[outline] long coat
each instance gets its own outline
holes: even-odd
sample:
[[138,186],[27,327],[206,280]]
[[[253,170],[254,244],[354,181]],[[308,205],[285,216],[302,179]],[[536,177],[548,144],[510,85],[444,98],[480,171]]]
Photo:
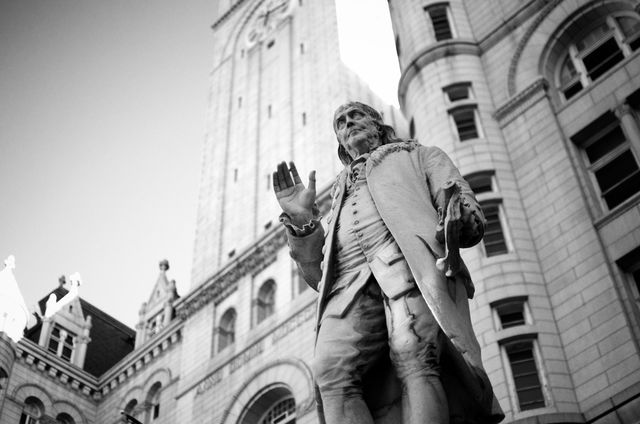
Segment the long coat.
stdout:
[[[465,415],[464,422],[492,423],[501,421],[504,417],[482,365],[479,345],[472,328],[467,300],[473,296],[473,286],[463,263],[463,272],[455,278],[448,278],[435,267],[436,259],[444,256],[444,246],[436,240],[437,208],[446,208],[443,188],[449,180],[458,183],[469,207],[475,208],[482,217],[482,213],[469,186],[446,154],[440,148],[423,146],[413,141],[385,144],[371,153],[365,164],[367,184],[379,214],[399,247],[427,304],[448,340],[443,354],[441,375],[452,414]],[[288,234],[292,257],[296,260],[305,279],[319,294],[317,321],[319,325],[333,276],[335,228],[345,191],[346,170],[338,176],[332,191],[331,211],[327,218],[328,229],[325,234],[320,228],[304,238]]]

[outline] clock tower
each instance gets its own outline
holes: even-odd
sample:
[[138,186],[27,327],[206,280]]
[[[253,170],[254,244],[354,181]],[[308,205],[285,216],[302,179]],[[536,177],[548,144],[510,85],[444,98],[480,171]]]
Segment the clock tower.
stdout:
[[[340,58],[335,0],[236,0],[219,3],[214,24],[213,66],[211,71],[207,130],[204,147],[192,280],[193,287],[203,284],[217,271],[261,238],[271,226],[278,225],[277,218],[280,212],[271,187],[271,174],[278,162],[294,160],[303,175],[316,168],[319,188],[328,186],[341,167],[336,151],[337,142],[331,125],[334,111],[345,100],[356,99],[384,108],[360,79],[344,66]],[[387,106],[389,118],[396,116]]]

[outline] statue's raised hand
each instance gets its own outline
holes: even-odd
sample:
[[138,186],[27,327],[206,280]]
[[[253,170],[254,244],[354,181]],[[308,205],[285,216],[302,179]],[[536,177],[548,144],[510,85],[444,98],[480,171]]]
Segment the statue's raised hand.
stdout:
[[294,163],[290,162],[288,168],[286,162],[281,162],[273,174],[273,185],[276,197],[284,213],[288,214],[295,225],[302,226],[308,223],[313,217],[313,209],[316,198],[316,190],[315,171],[310,171],[308,187],[305,187],[300,178]]

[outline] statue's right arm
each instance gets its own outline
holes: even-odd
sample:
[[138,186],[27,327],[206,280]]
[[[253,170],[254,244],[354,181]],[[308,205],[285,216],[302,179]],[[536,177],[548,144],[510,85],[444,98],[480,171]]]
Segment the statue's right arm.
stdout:
[[273,186],[276,197],[283,212],[279,218],[287,230],[287,235],[292,257],[298,265],[307,284],[315,290],[321,278],[322,247],[324,242],[324,232],[319,221],[319,211],[316,204],[315,171],[311,171],[309,175],[309,184],[306,188],[300,178],[294,163],[290,162],[288,167],[286,162],[281,162],[273,174]]
[[307,234],[298,235],[285,223],[286,218],[281,217],[281,220],[287,229],[287,237],[290,250],[290,255],[295,261],[304,279],[309,286],[316,291],[322,276],[321,264],[323,260],[323,255],[322,250],[324,243],[324,231],[322,226],[318,220],[312,220],[305,228]]

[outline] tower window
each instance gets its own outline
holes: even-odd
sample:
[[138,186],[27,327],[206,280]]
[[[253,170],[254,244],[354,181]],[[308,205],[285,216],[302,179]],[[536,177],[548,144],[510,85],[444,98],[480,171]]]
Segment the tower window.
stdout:
[[271,118],[272,116],[272,105],[268,105],[267,112],[268,118]]
[[478,138],[479,136],[478,128],[476,122],[476,110],[475,106],[462,106],[450,110],[449,112],[452,118],[460,141],[463,141],[471,139]]
[[238,108],[241,108],[242,106],[243,99],[241,95],[239,98],[238,96]]
[[235,329],[237,313],[232,307],[225,312],[220,320],[220,323],[218,327],[218,351],[221,351],[228,346],[235,342]]
[[467,82],[463,83],[457,83],[443,88],[443,92],[444,92],[449,102],[454,102],[463,100],[467,100],[472,98],[471,91],[471,84]]
[[498,316],[500,323],[500,328],[505,329],[517,326],[523,325],[526,323],[525,314],[525,307],[526,299],[522,298],[512,298],[500,302],[494,305],[494,308]]
[[484,202],[481,206],[486,219],[485,234],[484,232],[483,243],[487,257],[508,253],[508,250],[504,233],[501,221],[501,217],[500,204],[495,202]]
[[303,55],[305,52],[305,47],[304,43],[300,43],[300,47],[299,45],[300,50],[300,54]]
[[260,288],[256,300],[256,323],[259,323],[263,321],[274,313],[276,285],[274,281],[271,279],[265,282]]
[[494,190],[493,185],[494,187],[493,181],[494,175],[493,171],[485,171],[472,174],[465,177],[466,181],[469,183],[470,187],[476,195],[481,193],[490,192]]
[[601,197],[608,208],[612,209],[619,205],[632,196],[640,191],[640,168],[629,143],[613,113],[607,112],[572,137],[572,141],[582,148],[587,168],[591,173]]
[[449,10],[449,5],[445,3],[446,4],[438,4],[430,6],[425,9],[429,16],[431,21],[436,41],[440,41],[453,38],[453,30],[450,23]]
[[545,406],[544,398],[533,350],[533,340],[526,340],[513,343],[506,346],[506,352],[510,365],[520,410],[525,411]]
[[415,136],[415,123],[413,118],[411,118],[409,128],[410,138],[414,138]]
[[302,125],[305,126],[306,126],[307,120],[307,116],[305,112],[303,112],[301,116],[302,118]]

